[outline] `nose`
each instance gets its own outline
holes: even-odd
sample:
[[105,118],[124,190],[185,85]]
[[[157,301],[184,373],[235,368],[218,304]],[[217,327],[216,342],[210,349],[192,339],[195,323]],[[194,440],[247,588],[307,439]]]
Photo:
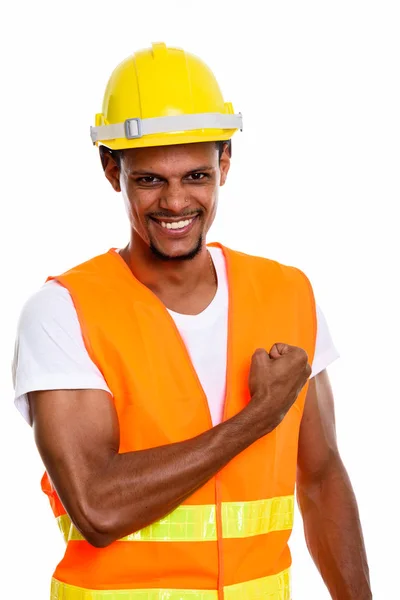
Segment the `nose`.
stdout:
[[160,208],[162,208],[178,214],[185,208],[188,206],[188,201],[189,201],[185,187],[181,181],[172,182],[170,181],[164,189],[162,195],[160,199]]

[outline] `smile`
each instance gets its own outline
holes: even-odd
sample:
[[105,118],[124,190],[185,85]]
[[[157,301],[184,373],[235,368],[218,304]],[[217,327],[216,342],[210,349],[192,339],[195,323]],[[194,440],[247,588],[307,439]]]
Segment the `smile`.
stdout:
[[172,234],[176,235],[179,234],[183,234],[189,231],[192,227],[194,223],[197,219],[198,215],[189,218],[173,221],[164,220],[160,219],[152,218],[150,219],[166,234]]
[[181,229],[188,226],[194,219],[194,217],[189,219],[176,222],[172,222],[160,221],[159,222],[163,228],[172,229]]

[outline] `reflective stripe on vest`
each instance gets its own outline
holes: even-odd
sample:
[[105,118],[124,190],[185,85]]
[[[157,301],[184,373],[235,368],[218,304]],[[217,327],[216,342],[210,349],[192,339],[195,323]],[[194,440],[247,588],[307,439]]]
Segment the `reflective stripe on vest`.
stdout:
[[[241,538],[265,534],[274,531],[291,529],[293,525],[294,503],[294,495],[254,501],[240,502],[223,502],[221,506],[222,512],[222,529],[224,538]],[[118,541],[152,541],[159,542],[164,541],[181,542],[213,541],[217,540],[217,531],[215,505],[181,505],[171,513],[157,522],[125,537]],[[72,523],[69,516],[65,514],[57,518],[58,524],[66,542],[83,540],[85,539]]]
[[[218,592],[214,590],[172,589],[135,589],[105,590],[91,590],[66,584],[53,578],[51,586],[51,600],[218,600]],[[288,569],[277,574],[224,587],[224,600],[253,600],[257,598],[268,598],[268,600],[290,600],[290,575]]]

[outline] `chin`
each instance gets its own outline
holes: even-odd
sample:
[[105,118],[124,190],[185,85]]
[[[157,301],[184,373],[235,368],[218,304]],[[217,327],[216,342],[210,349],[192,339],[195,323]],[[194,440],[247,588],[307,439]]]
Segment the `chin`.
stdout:
[[160,249],[151,239],[150,244],[150,249],[155,256],[161,260],[167,261],[180,260],[192,260],[195,256],[199,254],[202,248],[203,242],[203,238],[201,235],[200,238],[188,247],[187,249],[183,248],[175,252],[169,253],[167,249]]

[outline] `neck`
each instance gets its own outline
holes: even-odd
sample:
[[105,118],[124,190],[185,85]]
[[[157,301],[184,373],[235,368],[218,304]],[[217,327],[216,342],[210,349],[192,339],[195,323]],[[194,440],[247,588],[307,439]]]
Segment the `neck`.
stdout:
[[154,255],[147,245],[135,244],[131,241],[120,253],[136,278],[160,298],[167,307],[174,311],[179,304],[179,312],[190,314],[197,314],[190,311],[199,309],[203,310],[202,305],[207,306],[215,294],[217,285],[215,272],[205,242],[198,254],[192,260],[163,260]]

